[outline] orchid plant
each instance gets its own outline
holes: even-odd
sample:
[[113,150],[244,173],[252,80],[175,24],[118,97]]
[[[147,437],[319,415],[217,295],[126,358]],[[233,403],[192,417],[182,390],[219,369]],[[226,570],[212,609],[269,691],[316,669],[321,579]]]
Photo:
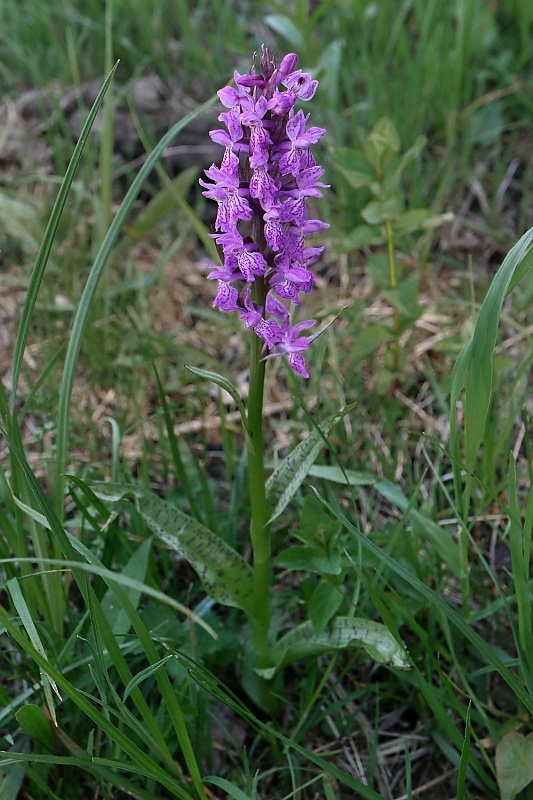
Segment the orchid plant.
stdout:
[[[240,411],[247,448],[251,514],[250,533],[252,564],[211,530],[166,501],[139,488],[102,484],[93,487],[101,499],[119,502],[131,496],[150,529],[193,566],[214,601],[243,610],[252,632],[251,649],[243,660],[242,683],[258,705],[272,712],[276,706],[273,680],[287,664],[308,656],[356,645],[364,648],[374,659],[403,669],[410,665],[404,649],[381,623],[355,618],[347,603],[342,602],[342,567],[338,565],[342,550],[336,531],[326,548],[335,549],[335,601],[324,584],[320,596],[326,603],[317,615],[279,635],[272,622],[272,572],[271,523],[282,513],[303,482],[334,424],[351,409],[347,408],[320,423],[285,459],[267,479],[265,471],[263,405],[266,366],[269,360],[281,356],[298,376],[309,377],[304,354],[315,337],[302,334],[316,323],[313,319],[293,323],[294,311],[317,282],[311,268],[325,248],[307,245],[306,236],[325,230],[329,225],[309,215],[308,198],[320,198],[327,185],[321,181],[325,170],[316,164],[311,148],[325,135],[325,129],[308,125],[310,115],[295,106],[312,99],[319,83],[308,73],[296,68],[297,55],[290,53],[278,65],[265,46],[247,74],[234,73],[234,86],[223,87],[217,94],[225,109],[218,118],[226,127],[210,131],[211,139],[224,147],[220,166],[212,165],[200,181],[205,196],[219,204],[213,235],[222,264],[208,264],[209,279],[219,281],[214,306],[224,313],[237,312],[250,336],[249,392],[246,402],[232,383],[216,373],[190,367],[199,376],[210,379],[230,393]],[[307,531],[304,538],[311,554],[325,545]],[[310,556],[310,570],[320,571],[317,560]]]

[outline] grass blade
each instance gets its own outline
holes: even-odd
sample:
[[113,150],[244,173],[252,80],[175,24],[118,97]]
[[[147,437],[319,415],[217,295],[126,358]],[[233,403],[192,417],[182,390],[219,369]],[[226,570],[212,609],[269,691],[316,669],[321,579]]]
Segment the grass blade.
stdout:
[[96,98],[82,130],[58,193],[36,260],[29,284],[18,330],[13,359],[12,393],[11,404],[14,414],[17,389],[24,353],[36,302],[53,243],[72,183],[91,129],[106,93],[112,81],[118,62],[109,74]]
[[65,361],[59,399],[57,426],[56,457],[54,476],[54,493],[56,513],[61,520],[63,513],[63,498],[65,482],[64,476],[67,459],[69,435],[70,404],[77,361],[82,340],[97,287],[106,264],[124,223],[148,176],[154,168],[158,160],[174,138],[188,123],[210,106],[213,100],[209,100],[175,124],[152,151],[135,178],[110,226],[97,254],[79,302],[73,323]]

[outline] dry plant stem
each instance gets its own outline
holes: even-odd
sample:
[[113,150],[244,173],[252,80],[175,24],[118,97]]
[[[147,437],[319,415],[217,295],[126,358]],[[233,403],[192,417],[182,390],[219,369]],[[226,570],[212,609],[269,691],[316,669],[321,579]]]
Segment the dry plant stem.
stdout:
[[[254,617],[251,621],[256,665],[259,669],[270,666],[269,657],[268,635],[271,615],[269,590],[270,584],[270,562],[271,552],[270,533],[267,523],[267,510],[265,484],[263,440],[263,402],[265,371],[265,363],[262,359],[263,341],[252,331],[251,340],[248,420],[248,429],[251,445],[248,454],[248,463],[251,515],[250,533],[253,555]],[[258,295],[263,293],[262,280],[253,288]],[[261,298],[253,297],[254,301],[260,302]]]
[[[388,220],[385,224],[386,228],[387,251],[388,255],[389,271],[389,280],[391,289],[394,290],[397,288],[397,280],[395,260],[394,255],[392,224]],[[398,308],[393,305],[394,344],[393,342],[393,371],[398,373],[399,365],[399,339],[400,335],[399,316]]]

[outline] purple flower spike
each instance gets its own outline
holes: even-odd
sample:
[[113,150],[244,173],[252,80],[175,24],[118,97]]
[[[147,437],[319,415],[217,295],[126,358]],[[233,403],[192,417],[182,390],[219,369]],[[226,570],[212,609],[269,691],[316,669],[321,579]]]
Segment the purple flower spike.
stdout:
[[204,172],[208,181],[200,180],[206,197],[219,203],[213,237],[225,260],[222,266],[208,265],[209,279],[219,281],[214,306],[224,312],[237,311],[245,327],[254,331],[264,342],[263,354],[266,359],[283,356],[294,371],[305,378],[309,378],[303,355],[312,340],[300,333],[316,323],[312,319],[292,326],[290,307],[300,305],[301,297],[312,290],[317,280],[310,267],[321,255],[323,248],[306,246],[306,237],[327,229],[328,225],[317,219],[309,219],[308,198],[320,198],[327,185],[320,181],[324,170],[317,166],[311,149],[325,134],[324,128],[307,127],[310,114],[294,109],[296,102],[312,100],[318,84],[308,73],[296,68],[297,56],[291,53],[282,58],[279,68],[265,46],[247,75],[234,72],[234,85],[219,90],[218,95],[225,109],[218,117],[225,127],[210,132],[211,139],[225,148],[220,167],[213,165]]

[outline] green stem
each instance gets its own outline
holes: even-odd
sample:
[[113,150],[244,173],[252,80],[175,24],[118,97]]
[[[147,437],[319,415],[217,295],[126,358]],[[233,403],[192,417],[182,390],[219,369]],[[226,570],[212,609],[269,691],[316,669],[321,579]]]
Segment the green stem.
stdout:
[[[389,280],[391,289],[394,290],[397,288],[397,282],[396,267],[394,255],[393,236],[392,226],[390,221],[385,221],[386,231],[387,248],[389,268]],[[400,335],[399,314],[396,304],[393,308],[394,339],[393,350],[393,369],[395,373],[399,371],[399,339]]]
[[[268,636],[271,615],[270,602],[270,564],[271,552],[270,533],[267,524],[263,437],[263,402],[265,371],[265,363],[262,359],[262,340],[252,332],[250,360],[249,398],[248,413],[248,430],[250,441],[248,456],[248,463],[251,515],[250,533],[253,555],[254,619],[251,619],[256,666],[262,668],[270,666]],[[256,281],[257,286],[253,286],[254,294],[264,295],[264,288],[260,281]],[[257,302],[264,301],[264,297],[252,297]]]

